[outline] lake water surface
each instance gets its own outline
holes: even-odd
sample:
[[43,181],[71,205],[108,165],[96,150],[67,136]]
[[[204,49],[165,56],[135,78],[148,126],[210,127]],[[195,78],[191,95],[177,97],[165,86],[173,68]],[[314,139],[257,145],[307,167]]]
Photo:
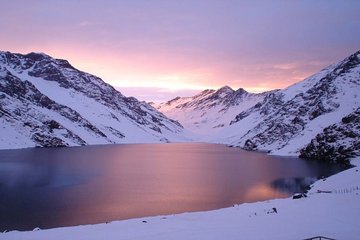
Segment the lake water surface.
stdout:
[[65,148],[8,150],[0,150],[0,230],[30,230],[36,227],[45,228],[97,223],[130,218],[194,211],[201,211],[227,207],[234,204],[286,197],[303,190],[316,179],[327,176],[342,170],[339,166],[329,165],[306,161],[296,158],[279,157],[253,152],[248,152],[215,144],[174,143],[172,144],[140,144],[93,146]]

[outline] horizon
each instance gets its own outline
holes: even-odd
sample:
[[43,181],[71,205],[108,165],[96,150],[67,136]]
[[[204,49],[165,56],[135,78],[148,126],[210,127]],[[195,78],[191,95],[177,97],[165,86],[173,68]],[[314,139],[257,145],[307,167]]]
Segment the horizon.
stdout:
[[[212,90],[216,91],[224,87],[228,87],[234,91],[242,89],[250,93],[262,93],[277,90],[281,90],[289,87],[308,78],[317,73],[318,72],[314,72],[300,80],[282,88],[277,88],[260,91],[250,91],[242,87],[235,88],[227,84],[216,88],[190,89],[176,89],[178,90],[164,88],[144,87],[117,87],[108,82],[107,83],[109,84],[122,94],[127,97],[135,97],[140,101],[144,101],[148,103],[164,103],[172,100],[178,97],[184,98],[188,97],[192,97],[206,90]],[[16,54],[26,55],[31,53],[42,54],[55,59],[59,59],[68,61],[67,59],[63,59],[55,57],[43,52],[29,52],[25,53],[15,52],[9,52]],[[74,68],[80,71],[95,75],[93,73],[85,71],[75,66],[70,62],[69,62]],[[331,65],[336,62],[330,63],[323,68],[318,71],[320,71]],[[347,57],[349,57],[351,54],[341,59],[337,61],[341,61]],[[4,50],[0,50],[0,52],[8,52],[10,51]],[[94,75],[105,81],[101,76]],[[353,54],[360,51],[360,49],[352,53]],[[154,94],[159,97],[154,99]]]
[[78,69],[98,76],[127,96],[134,96],[140,100],[159,102],[170,100],[177,96],[188,97],[206,89],[218,89],[226,85],[234,89],[243,88],[250,92],[261,92],[277,89],[282,89],[302,80],[360,49],[360,31],[356,31],[360,17],[356,10],[360,8],[360,2],[354,1],[308,1],[296,2],[278,1],[269,3],[265,1],[203,1],[191,2],[163,1],[157,0],[150,3],[142,0],[132,1],[100,1],[96,0],[83,2],[45,2],[31,0],[24,2],[7,2],[2,4],[3,13],[0,17],[0,24],[3,34],[0,43],[4,51],[24,53],[42,52],[56,58],[65,59]]

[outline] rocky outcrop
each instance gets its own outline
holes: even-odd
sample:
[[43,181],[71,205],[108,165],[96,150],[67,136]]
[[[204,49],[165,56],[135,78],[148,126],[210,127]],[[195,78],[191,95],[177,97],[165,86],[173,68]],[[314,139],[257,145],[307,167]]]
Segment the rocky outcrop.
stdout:
[[349,163],[350,159],[356,156],[360,156],[360,107],[357,110],[350,114],[346,116],[339,122],[328,127],[324,129],[322,133],[316,135],[307,146],[300,150],[300,157],[308,159],[314,159],[331,162],[345,163]]
[[[357,96],[360,91],[360,51],[336,64],[332,65],[318,73],[298,83],[283,90],[275,91],[268,95],[261,101],[252,107],[239,113],[230,123],[230,130],[235,133],[229,139],[224,136],[221,140],[229,144],[238,146],[248,149],[260,149],[282,154],[299,154],[300,149],[307,145],[316,135],[321,132],[330,125],[335,123],[355,109],[360,106],[360,102]],[[347,151],[348,148],[337,148],[333,151]],[[237,136],[236,132],[240,132]]]

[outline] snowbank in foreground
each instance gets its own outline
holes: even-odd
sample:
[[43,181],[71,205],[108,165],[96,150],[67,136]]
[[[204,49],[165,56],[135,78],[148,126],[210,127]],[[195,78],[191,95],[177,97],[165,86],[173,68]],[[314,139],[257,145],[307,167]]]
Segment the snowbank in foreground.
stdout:
[[325,180],[321,180],[316,182],[306,198],[294,200],[290,198],[286,199],[280,199],[249,204],[243,204],[228,208],[207,212],[187,213],[176,215],[141,218],[94,225],[61,228],[28,232],[22,232],[14,231],[0,234],[0,239],[32,239],[36,240],[47,239],[57,240],[70,239],[83,240],[102,239],[142,239],[235,239],[301,239],[318,236],[323,236],[336,239],[359,239],[360,232],[360,157],[351,161],[356,167],[337,174]]

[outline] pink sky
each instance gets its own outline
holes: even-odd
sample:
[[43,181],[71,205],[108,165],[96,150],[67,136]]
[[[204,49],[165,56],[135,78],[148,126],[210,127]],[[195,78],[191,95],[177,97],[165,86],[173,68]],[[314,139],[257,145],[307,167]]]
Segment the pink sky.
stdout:
[[171,98],[177,95],[191,95],[206,88],[218,88],[227,84],[235,89],[242,87],[249,91],[256,92],[285,87],[310,75],[360,49],[360,26],[359,1],[237,1],[233,0],[183,1],[146,0],[122,1],[49,1],[30,0],[26,1],[6,1],[1,5],[0,23],[1,35],[0,42],[1,50],[24,53],[33,51],[46,53],[54,57],[67,59],[78,69],[97,75],[127,95],[134,95],[142,100],[153,100],[158,101]]

